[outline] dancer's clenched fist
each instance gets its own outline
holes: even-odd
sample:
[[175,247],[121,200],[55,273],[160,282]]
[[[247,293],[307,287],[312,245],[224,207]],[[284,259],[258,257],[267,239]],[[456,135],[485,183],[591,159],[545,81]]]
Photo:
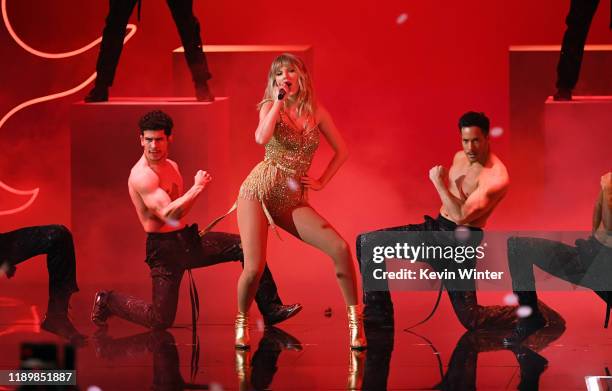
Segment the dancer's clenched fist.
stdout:
[[194,178],[194,182],[196,185],[200,185],[204,186],[212,180],[212,176],[206,171],[200,170],[198,170]]

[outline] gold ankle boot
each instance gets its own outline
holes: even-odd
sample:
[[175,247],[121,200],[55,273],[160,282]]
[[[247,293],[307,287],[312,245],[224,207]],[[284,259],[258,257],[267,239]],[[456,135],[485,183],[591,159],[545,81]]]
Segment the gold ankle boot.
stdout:
[[250,340],[248,326],[248,313],[239,312],[236,316],[235,323],[235,347],[239,349],[248,349],[250,346]]
[[349,324],[350,341],[350,345],[351,349],[362,350],[366,349],[367,347],[363,326],[361,310],[358,305],[348,305],[347,308]]

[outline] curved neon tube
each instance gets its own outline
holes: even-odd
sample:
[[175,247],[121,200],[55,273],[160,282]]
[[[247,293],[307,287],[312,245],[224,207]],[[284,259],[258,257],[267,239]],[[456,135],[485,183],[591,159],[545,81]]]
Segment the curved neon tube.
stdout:
[[0,216],[5,215],[9,215],[18,213],[26,209],[33,204],[39,193],[39,187],[31,190],[19,190],[11,187],[4,183],[5,182],[0,181],[0,188],[9,192],[13,194],[20,195],[30,195],[30,199],[25,203],[19,207],[13,209],[5,210],[4,211],[0,210]]
[[[87,45],[75,50],[57,53],[52,53],[41,51],[31,47],[18,36],[12,26],[8,17],[7,8],[7,0],[2,0],[1,3],[2,16],[5,27],[15,42],[26,51],[36,56],[51,59],[58,59],[72,57],[85,52],[101,42],[102,37],[99,37]],[[65,97],[81,90],[93,81],[96,77],[98,73],[94,72],[87,79],[76,86],[69,89],[52,94],[31,99],[21,103],[8,111],[0,120],[0,129],[16,113],[25,108],[35,104]],[[29,207],[37,197],[39,192],[39,188],[24,191],[15,189],[0,181],[0,188],[4,189],[14,194],[23,195],[31,195],[30,200],[20,207],[4,211],[0,211],[0,215],[8,215],[18,213]],[[123,44],[127,43],[133,37],[137,30],[136,24],[129,24],[125,27],[129,30],[124,39]]]
[[[28,52],[36,56],[52,59],[56,59],[72,57],[78,55],[87,51],[98,44],[102,41],[102,37],[99,37],[90,43],[78,49],[66,52],[54,53],[44,52],[33,48],[23,41],[16,33],[9,21],[6,4],[8,0],[2,0],[2,14],[3,20],[8,32],[18,45]],[[136,26],[132,24],[128,24],[127,27],[130,30],[124,40],[124,45],[136,31]]]

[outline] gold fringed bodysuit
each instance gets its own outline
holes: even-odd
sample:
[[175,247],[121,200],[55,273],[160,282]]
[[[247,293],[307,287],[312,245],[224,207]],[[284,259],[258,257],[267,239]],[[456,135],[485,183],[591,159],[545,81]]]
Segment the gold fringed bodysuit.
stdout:
[[[279,121],[275,125],[273,136],[265,146],[265,155],[264,160],[257,164],[246,178],[240,187],[239,198],[250,200],[259,200],[271,226],[274,227],[274,218],[283,215],[298,206],[307,204],[307,191],[301,183],[301,178],[305,176],[311,165],[314,154],[319,144],[319,133],[318,124],[301,132],[290,125],[285,119],[286,115],[281,112]],[[236,208],[236,203],[226,215],[220,217],[211,223],[203,232],[208,232],[212,227]]]

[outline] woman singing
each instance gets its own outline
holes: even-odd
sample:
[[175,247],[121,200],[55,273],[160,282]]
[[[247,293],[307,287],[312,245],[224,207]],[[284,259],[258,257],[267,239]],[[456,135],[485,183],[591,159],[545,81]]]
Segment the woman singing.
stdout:
[[[235,347],[249,348],[248,313],[266,262],[268,224],[279,226],[299,239],[321,250],[331,257],[342,294],[347,305],[351,349],[366,349],[366,344],[358,301],[356,277],[351,253],[346,242],[327,221],[310,206],[307,200],[307,190],[320,191],[326,186],[347,158],[348,152],[344,141],[327,111],[315,102],[310,77],[302,60],[290,54],[282,54],[273,61],[269,73],[264,98],[260,104],[259,124],[255,132],[255,139],[258,144],[265,145],[265,157],[250,173],[241,186],[237,203],[238,223],[244,254],[244,268],[238,282],[238,312],[235,323],[236,338]],[[334,156],[319,179],[306,175],[318,146],[320,133],[324,136],[334,151]]]

